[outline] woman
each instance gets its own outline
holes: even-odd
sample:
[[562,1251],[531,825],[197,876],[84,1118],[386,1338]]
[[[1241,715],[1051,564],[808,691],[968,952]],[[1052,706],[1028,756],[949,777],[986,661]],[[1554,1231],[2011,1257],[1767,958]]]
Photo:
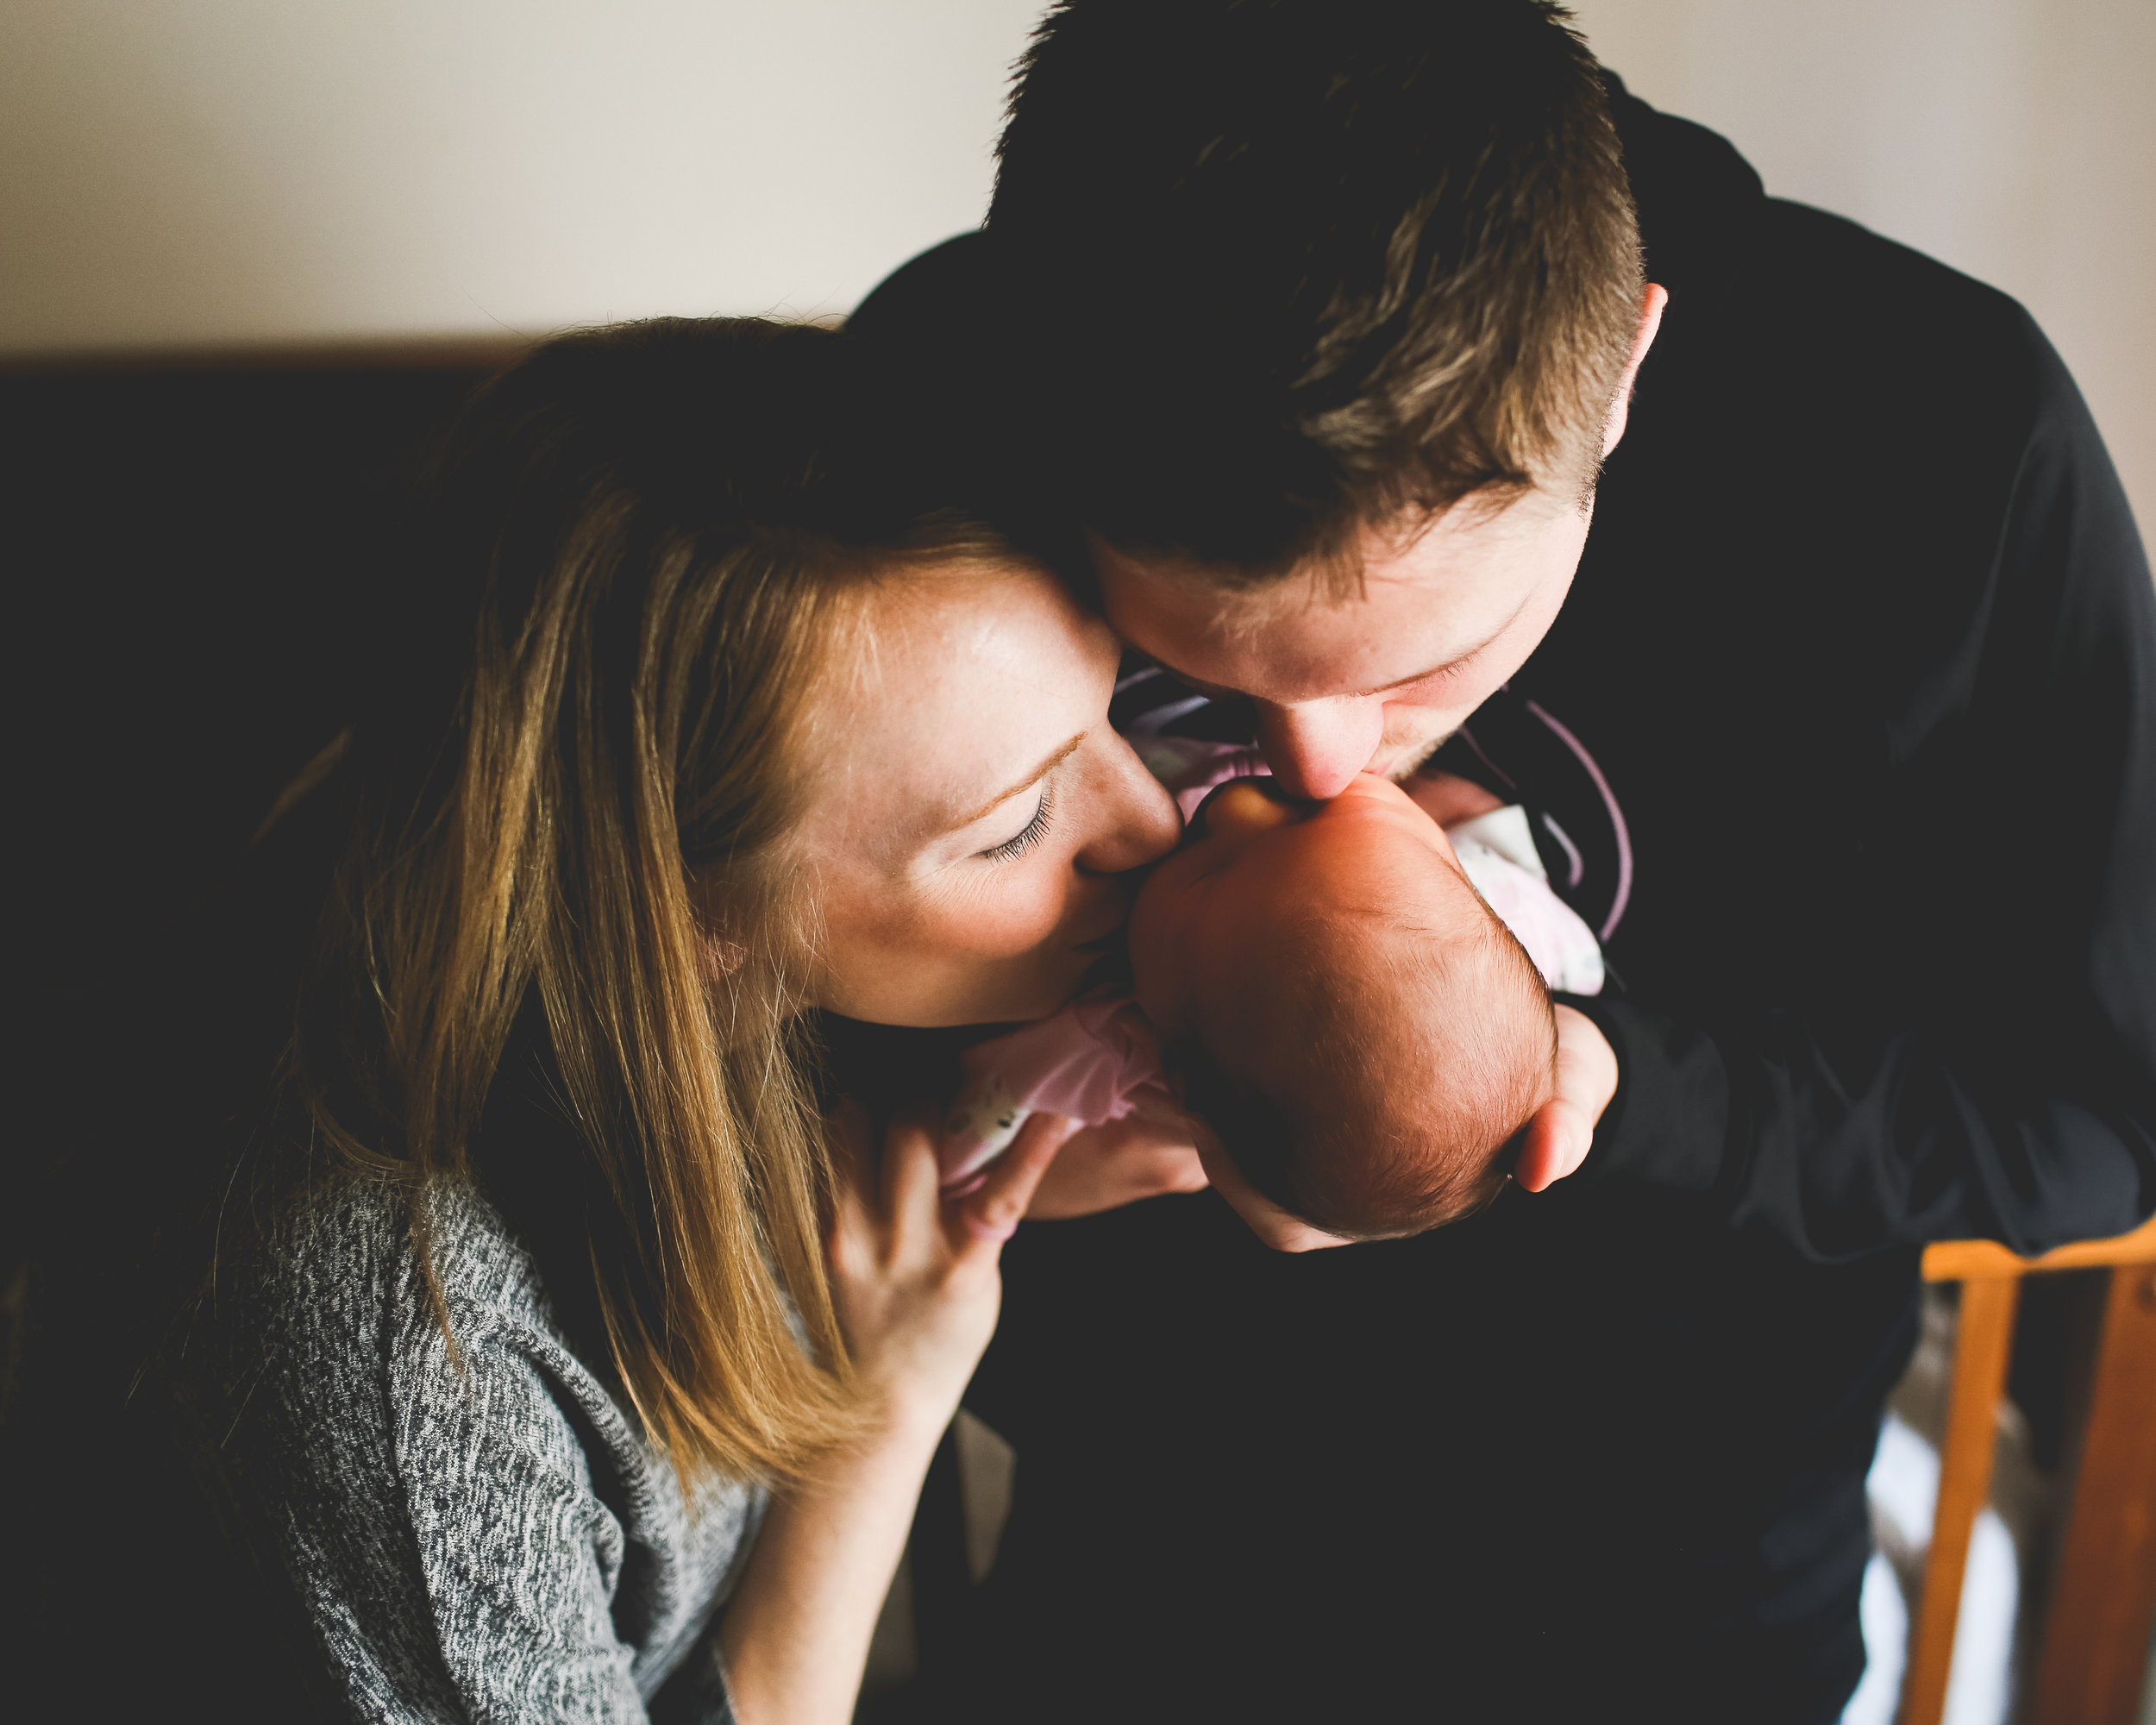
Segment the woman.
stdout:
[[[901,1120],[874,1145],[858,1106],[825,1121],[813,1016],[935,1026],[1043,1016],[1074,993],[1124,920],[1134,871],[1175,843],[1175,808],[1106,722],[1117,643],[1050,575],[943,502],[856,386],[843,336],[716,320],[649,323],[552,342],[489,387],[454,438],[428,543],[434,609],[378,700],[273,815],[238,934],[218,938],[232,1000],[204,1044],[264,1057],[227,1082],[197,1063],[161,1113],[217,1121],[187,1175],[156,1187],[163,1254],[196,1288],[128,1406],[136,1446],[89,1494],[198,1506],[166,1525],[161,1561],[138,1525],[99,1559],[160,1583],[154,1609],[186,1612],[184,1546],[234,1556],[191,1622],[246,1624],[242,1659],[283,1671],[321,1711],[370,1719],[737,1717],[750,1725],[845,1719],[931,1453],[995,1323],[999,1251],[1058,1148],[1060,1122],[1037,1120],[981,1191],[944,1204],[926,1131]],[[34,1295],[47,1342],[95,1329],[98,1281],[59,1270]],[[58,1432],[60,1373],[22,1376]],[[66,1466],[65,1438],[44,1452],[40,1478]]]

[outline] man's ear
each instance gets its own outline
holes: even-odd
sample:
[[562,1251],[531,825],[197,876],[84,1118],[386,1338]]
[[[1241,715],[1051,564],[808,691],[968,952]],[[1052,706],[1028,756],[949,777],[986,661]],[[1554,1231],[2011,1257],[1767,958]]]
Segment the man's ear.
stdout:
[[1670,295],[1659,284],[1648,283],[1644,292],[1640,320],[1628,360],[1617,386],[1606,425],[1601,453],[1605,459],[1614,449],[1626,428],[1629,405],[1637,376],[1658,332]]

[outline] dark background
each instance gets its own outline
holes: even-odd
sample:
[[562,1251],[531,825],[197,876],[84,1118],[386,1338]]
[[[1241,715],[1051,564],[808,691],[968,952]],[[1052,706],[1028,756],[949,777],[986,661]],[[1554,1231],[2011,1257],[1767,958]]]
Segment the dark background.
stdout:
[[[456,408],[509,352],[467,351],[304,363],[19,371],[0,377],[0,494],[5,506],[13,905],[6,937],[6,976],[17,1000],[16,1097],[0,1157],[0,1288],[7,1287],[35,1236],[41,1177],[71,1145],[91,1143],[138,1038],[157,1038],[160,1026],[128,1019],[130,983],[248,840],[282,787],[342,725],[414,593],[399,542],[417,487]],[[2041,1460],[2056,1466],[2071,1306],[2087,1294],[2078,1276],[2030,1283],[2016,1350],[2015,1391],[2033,1420]]]
[[417,484],[454,410],[492,367],[492,354],[462,353],[385,361],[17,372],[0,376],[0,505],[4,505],[12,891],[4,959],[16,1015],[17,1083],[0,1174],[0,1286],[10,1278],[35,1225],[34,1192],[53,1158],[92,1131],[134,1036],[159,1034],[123,1013],[133,966],[154,963],[160,932],[187,917],[206,885],[245,847],[282,785],[342,727],[411,588],[397,543]]

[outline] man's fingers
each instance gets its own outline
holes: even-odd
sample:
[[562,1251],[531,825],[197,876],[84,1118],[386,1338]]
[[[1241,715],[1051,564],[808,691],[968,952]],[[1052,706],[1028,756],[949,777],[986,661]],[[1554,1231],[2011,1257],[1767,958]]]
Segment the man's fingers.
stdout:
[[960,1222],[970,1239],[995,1250],[1014,1233],[1031,1201],[1035,1189],[1064,1143],[1074,1134],[1077,1123],[1056,1113],[1036,1113],[1026,1120],[1008,1150],[990,1166],[986,1181],[956,1206]]
[[1592,1127],[1578,1107],[1561,1095],[1545,1105],[1531,1120],[1513,1172],[1514,1182],[1528,1192],[1540,1192],[1576,1170],[1584,1160],[1592,1141]]
[[1200,1162],[1212,1184],[1263,1244],[1277,1251],[1295,1252],[1325,1249],[1348,1244],[1343,1239],[1326,1233],[1285,1211],[1248,1184],[1207,1124],[1192,1116],[1193,1133]]
[[1553,1096],[1532,1120],[1514,1171],[1514,1181],[1527,1191],[1539,1192],[1577,1170],[1588,1156],[1600,1118],[1614,1095],[1619,1077],[1616,1056],[1594,1021],[1574,1008],[1559,1004],[1554,1008],[1558,1037]]

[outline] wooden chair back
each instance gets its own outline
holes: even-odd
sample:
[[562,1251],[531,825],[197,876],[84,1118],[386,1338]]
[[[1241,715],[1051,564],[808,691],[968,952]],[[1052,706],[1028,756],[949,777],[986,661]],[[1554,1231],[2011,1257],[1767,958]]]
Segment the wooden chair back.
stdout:
[[1952,1241],[1928,1247],[1921,1267],[1926,1281],[1961,1283],[1959,1317],[1933,1535],[1907,1670],[1898,1725],[1938,1725],[1943,1715],[1971,1534],[1990,1488],[1997,1405],[2005,1384],[2022,1277],[2072,1270],[2103,1270],[2109,1283],[2068,1469],[2069,1489],[2035,1671],[2032,1725],[2134,1725],[2148,1665],[2152,1620],[2156,1615],[2156,1220],[2115,1239],[2075,1243],[2035,1258],[2021,1258],[1992,1241]]

